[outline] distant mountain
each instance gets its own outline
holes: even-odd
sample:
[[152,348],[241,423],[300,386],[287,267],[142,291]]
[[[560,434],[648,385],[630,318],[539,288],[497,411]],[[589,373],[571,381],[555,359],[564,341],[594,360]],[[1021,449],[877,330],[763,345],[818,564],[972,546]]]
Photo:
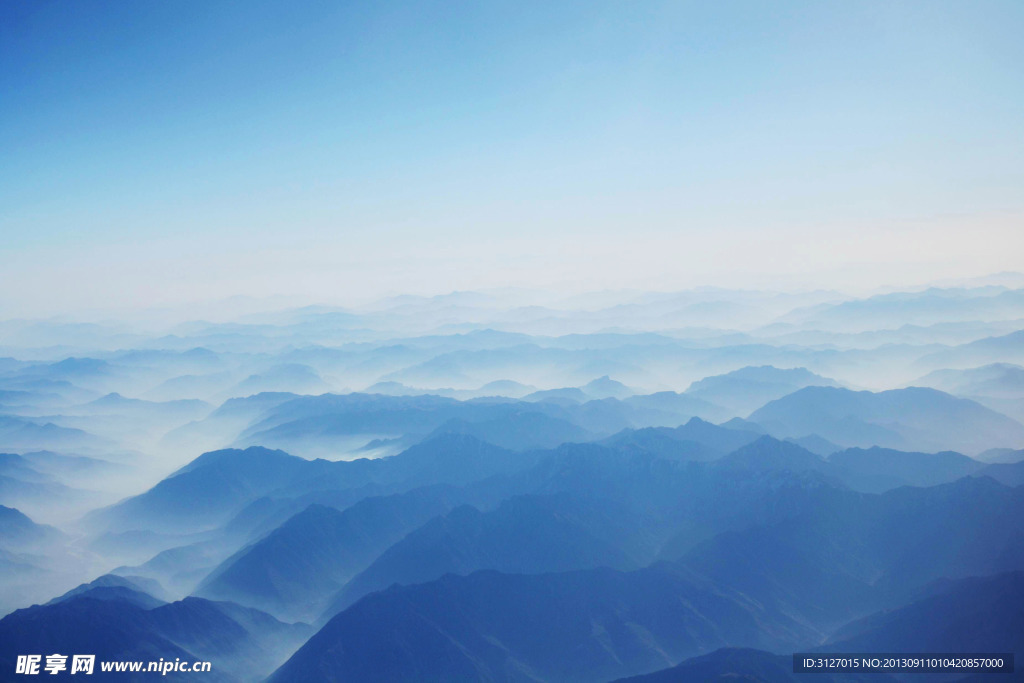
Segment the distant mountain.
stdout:
[[709,377],[693,383],[686,391],[687,394],[706,401],[732,410],[737,415],[747,415],[768,402],[782,397],[808,386],[822,386],[839,387],[836,381],[816,374],[804,368],[781,369],[770,366],[748,366],[726,374]]
[[536,575],[509,575],[484,570],[465,577],[449,575],[431,583],[390,589],[368,596],[332,619],[268,679],[274,683],[297,681],[523,680],[596,681],[663,668],[689,656],[727,645],[789,649],[809,635],[796,624],[734,593],[694,582],[668,565],[626,573],[603,569]]
[[1024,449],[995,448],[984,451],[977,456],[978,460],[988,463],[1014,463],[1024,461]]
[[297,394],[319,394],[329,391],[330,387],[313,368],[300,364],[279,364],[257,374],[251,375],[227,391],[233,396],[248,396],[264,392],[293,392]]
[[[1024,330],[1018,330],[1009,334],[984,338],[931,354],[923,357],[915,364],[923,369],[946,368],[968,368],[998,363],[1006,364],[1024,365]],[[1018,315],[1017,320],[1024,316]]]
[[38,524],[16,509],[0,505],[0,547],[11,549],[25,549],[45,547],[65,542],[68,538],[57,529],[51,526]]
[[481,569],[492,569],[509,573],[531,574],[606,566],[618,569],[637,568],[641,563],[640,552],[631,558],[629,553],[643,536],[643,529],[605,501],[583,501],[563,494],[552,496],[525,496],[509,499],[491,512],[482,512],[471,506],[461,506],[417,529],[388,549],[367,568],[348,582],[328,609],[327,616],[333,616],[366,595],[397,583],[406,585],[431,581],[449,573],[466,575]]
[[[254,680],[263,676],[308,635],[308,626],[284,624],[265,614],[226,603],[217,603],[195,598],[149,608],[140,606],[153,598],[124,587],[119,598],[107,588],[95,588],[52,604],[18,610],[0,620],[0,668],[13,672],[17,655],[35,652],[96,654],[96,673],[100,661],[123,660],[148,661],[166,660],[212,661],[212,670],[205,675],[212,681]],[[144,672],[124,679],[142,681],[154,674]],[[195,675],[168,674],[169,680],[184,680]]]
[[932,387],[959,396],[972,399],[994,410],[1005,414],[1018,421],[1024,420],[1024,367],[1007,363],[995,363],[976,368],[963,370],[948,369],[935,371],[914,382],[916,386]]
[[81,585],[49,601],[45,605],[53,605],[86,594],[91,598],[101,600],[124,601],[147,610],[168,603],[163,599],[159,598],[153,593],[162,594],[162,589],[156,582],[138,577],[130,578],[109,574],[105,574],[90,582]]
[[231,372],[216,372],[207,374],[184,374],[167,379],[141,395],[142,398],[155,401],[167,401],[181,399],[201,399],[208,400],[215,396],[223,394],[237,380]]
[[429,437],[445,434],[467,434],[491,444],[512,450],[523,450],[551,448],[567,442],[581,442],[591,440],[594,436],[582,428],[566,420],[535,412],[522,411],[508,414],[496,419],[470,423],[459,419],[452,419],[437,428]]
[[80,406],[79,409],[91,414],[113,414],[121,416],[126,416],[183,420],[194,420],[203,417],[212,411],[213,407],[203,401],[193,399],[156,402],[133,398],[127,398],[115,392]]
[[574,387],[556,389],[540,390],[533,392],[524,396],[522,400],[532,402],[543,401],[559,403],[561,402],[574,403],[582,403],[588,401],[589,397],[582,389]]
[[913,388],[885,391],[877,393],[825,387],[809,387],[769,403],[751,414],[750,419],[780,437],[797,437],[813,433],[838,444],[864,447],[873,446],[930,452],[952,449],[970,454],[994,447],[1016,446],[1024,443],[1024,425],[969,400],[957,398],[933,389]]
[[931,387],[955,395],[968,397],[983,396],[999,398],[1024,398],[1024,367],[1007,363],[995,363],[971,369],[947,369],[934,371],[914,382],[914,386]]
[[92,452],[102,448],[110,449],[111,444],[103,439],[80,429],[59,426],[49,421],[0,415],[0,441],[4,449],[17,450],[64,450],[77,451],[84,450]]
[[39,471],[25,458],[18,454],[6,453],[0,453],[0,476],[8,477],[27,482],[40,483],[53,483],[53,478]]
[[1023,652],[1024,645],[1024,572],[1017,571],[985,577],[975,577],[940,583],[931,587],[931,594],[901,608],[876,614],[848,624],[835,633],[825,651],[843,652],[908,652],[976,653],[981,652]]
[[895,328],[908,324],[921,325],[969,320],[1014,320],[1024,317],[1024,290],[1009,290],[999,287],[977,287],[973,288],[931,288],[918,292],[898,292],[878,295],[867,298],[793,311],[784,320],[799,323],[808,328],[844,331],[873,330]]
[[516,422],[526,412],[540,413],[556,419],[566,419],[578,425],[560,406],[545,402],[525,402],[510,400],[479,399],[464,401],[434,395],[388,396],[376,394],[327,395],[295,398],[271,409],[242,433],[238,440],[243,445],[258,444],[302,449],[312,447],[333,447],[335,453],[353,439],[362,439],[361,445],[372,438],[390,438],[414,435],[422,438],[452,420],[460,420],[467,423],[490,423],[489,430],[515,430],[515,426],[501,427],[500,421]]
[[598,399],[607,398],[612,398],[623,399],[637,393],[624,384],[618,381],[611,379],[607,374],[588,383],[580,389],[589,397]]
[[475,393],[480,396],[505,396],[515,398],[520,398],[532,392],[538,391],[536,387],[511,380],[497,380],[488,383],[479,388]]
[[342,511],[314,504],[291,518],[273,532],[227,559],[204,580],[195,591],[196,595],[217,599],[224,599],[259,608],[289,620],[311,620],[322,612],[328,599],[347,581],[365,568],[386,548],[433,517],[444,513],[460,502],[448,487],[428,487],[399,495],[368,498]]
[[177,533],[212,527],[224,522],[235,511],[247,502],[291,482],[314,475],[314,470],[323,469],[328,463],[307,461],[280,451],[254,447],[243,450],[230,449],[206,453],[144,493],[89,515],[92,521],[114,529],[164,529]]
[[883,673],[857,674],[794,674],[793,669],[793,660],[791,656],[774,654],[759,650],[740,648],[723,648],[709,654],[691,658],[671,668],[648,674],[620,679],[613,683],[683,683],[689,681],[708,683],[733,683],[740,681],[747,683],[798,683],[809,680],[818,683],[894,683],[895,679]]

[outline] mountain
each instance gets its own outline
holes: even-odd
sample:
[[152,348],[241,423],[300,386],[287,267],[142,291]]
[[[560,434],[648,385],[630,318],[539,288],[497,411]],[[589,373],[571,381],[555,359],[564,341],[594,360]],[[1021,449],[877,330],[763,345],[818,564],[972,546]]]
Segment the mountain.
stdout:
[[825,650],[836,652],[938,652],[946,653],[1024,652],[1024,572],[1017,571],[984,577],[974,577],[940,583],[930,588],[930,594],[906,606],[872,615],[849,624],[838,630]]
[[997,463],[1011,464],[1024,461],[1024,449],[994,448],[981,453],[976,457],[979,461],[996,464]]
[[326,462],[310,462],[278,450],[252,447],[244,450],[229,449],[205,453],[146,492],[91,515],[91,519],[112,529],[142,529],[165,530],[179,533],[213,527],[227,521],[230,515],[245,503],[293,481],[313,475],[313,471],[327,466]]
[[378,484],[378,490],[356,496],[354,500],[375,493],[404,491],[421,486],[440,483],[460,484],[529,467],[535,460],[529,453],[516,453],[490,445],[468,435],[445,434],[416,445],[397,455],[382,458],[347,461],[306,460],[281,451],[257,447],[216,451],[203,454],[146,492],[106,509],[91,513],[87,519],[93,526],[113,530],[149,529],[177,533],[207,530],[222,526],[251,503],[273,492],[275,498],[295,498],[315,492],[356,490]]
[[714,467],[738,473],[748,473],[782,471],[799,472],[814,472],[833,485],[863,492],[880,493],[903,486],[927,487],[951,482],[970,475],[987,474],[1001,481],[982,463],[956,452],[924,453],[906,452],[875,447],[868,449],[855,448],[838,451],[822,457],[789,440],[780,441],[768,436],[764,436],[718,460]]
[[829,387],[808,387],[771,402],[751,414],[749,418],[779,437],[797,437],[813,433],[838,444],[863,447],[874,446],[928,452],[951,449],[970,454],[994,447],[1014,447],[1024,444],[1024,426],[971,400],[958,398],[933,389],[907,388],[876,393]]
[[63,543],[67,540],[67,536],[52,526],[38,524],[16,509],[0,505],[0,547],[11,549],[43,548]]
[[[245,610],[229,603],[217,603],[195,598],[148,608],[139,605],[148,599],[144,594],[124,594],[120,599],[107,594],[95,598],[93,589],[49,605],[38,605],[16,611],[0,620],[0,666],[5,672],[14,671],[16,655],[30,653],[95,653],[97,674],[100,661],[121,660],[148,661],[166,660],[212,661],[212,671],[205,675],[212,681],[258,680],[308,635],[308,626],[284,624],[256,610]],[[126,680],[143,680],[153,675],[144,673]],[[190,676],[170,674],[171,680],[184,680]]]
[[501,396],[515,398],[520,398],[533,392],[537,391],[536,387],[511,380],[495,380],[480,387],[475,393],[479,396]]
[[786,320],[797,322],[810,329],[846,331],[889,329],[909,324],[922,325],[969,320],[1015,320],[1024,317],[1024,290],[1008,290],[1000,287],[942,288],[933,287],[919,292],[897,292],[878,295],[866,298],[794,311],[786,316]]
[[212,408],[208,403],[194,399],[185,399],[157,402],[125,397],[118,393],[113,392],[81,406],[96,414],[105,413],[148,415],[152,414],[169,415],[182,419],[197,419],[209,413]]
[[103,439],[81,429],[59,426],[51,421],[0,415],[0,441],[5,449],[20,450],[79,450],[94,451],[103,448],[109,448],[111,444]]
[[423,438],[453,420],[484,425],[481,429],[496,434],[517,435],[520,443],[530,434],[516,425],[526,420],[523,413],[537,413],[583,426],[571,418],[562,407],[551,403],[485,398],[462,401],[434,395],[390,396],[378,394],[326,394],[321,396],[296,398],[272,408],[242,432],[237,441],[241,445],[258,445],[284,447],[297,452],[329,451],[335,455],[355,449],[374,439],[414,436]]
[[328,599],[347,581],[370,564],[386,548],[432,518],[449,510],[459,502],[455,492],[447,487],[430,487],[399,495],[368,498],[342,511],[319,505],[312,505],[287,521],[271,533],[227,559],[200,584],[194,594],[214,599],[224,599],[259,608],[289,620],[312,619],[322,612]]
[[637,568],[640,552],[628,553],[643,535],[641,529],[604,501],[583,501],[563,494],[551,496],[523,496],[511,498],[492,511],[483,512],[471,506],[461,506],[415,530],[388,549],[367,568],[347,583],[327,611],[327,616],[333,616],[366,595],[394,584],[426,583],[447,574],[468,574],[481,569],[492,569],[508,573],[529,574],[606,566],[619,569]]
[[523,397],[523,401],[534,402],[539,402],[541,401],[559,403],[582,403],[587,401],[589,397],[582,389],[574,387],[556,389],[540,390],[528,394]]
[[[950,368],[969,368],[998,363],[1006,363],[1024,366],[1024,328],[1008,334],[984,338],[924,356],[915,364],[923,369]],[[1017,315],[1018,320],[1024,316]]]
[[922,453],[906,452],[876,447],[867,449],[853,448],[835,452],[828,456],[828,463],[844,471],[840,476],[854,489],[879,492],[902,485],[925,487],[950,482],[985,470],[985,464],[956,452]]
[[931,387],[951,394],[968,397],[981,396],[1012,399],[1024,397],[1024,367],[1008,363],[995,363],[970,369],[946,369],[933,371],[914,382],[914,386]]
[[508,414],[496,419],[472,423],[457,419],[450,420],[439,427],[429,436],[444,434],[467,434],[494,445],[511,450],[523,450],[551,448],[567,442],[579,442],[591,440],[592,435],[580,427],[566,420],[531,411],[522,411]]
[[680,450],[693,455],[683,459],[698,460],[713,460],[757,439],[759,435],[753,432],[715,425],[695,417],[677,428],[657,427],[622,431],[605,440],[605,444],[618,449],[648,450],[663,457],[676,457]]
[[761,602],[781,609],[825,633],[849,620],[882,608],[902,605],[930,582],[944,577],[955,578],[1024,569],[1024,488],[1008,488],[988,478],[968,478],[929,488],[903,487],[875,495],[826,488],[798,513],[775,523],[727,532],[694,546],[680,561],[694,572],[729,586]]
[[1020,461],[1013,463],[996,463],[988,465],[977,471],[976,476],[982,476],[991,478],[1007,486],[1015,487],[1024,485],[1024,461]]
[[749,366],[721,375],[708,377],[693,383],[686,390],[686,394],[726,408],[738,415],[747,415],[764,404],[809,386],[822,386],[839,387],[836,381],[816,374],[804,368],[780,369],[769,365],[760,367]]
[[330,390],[329,386],[314,369],[306,365],[298,364],[278,364],[259,373],[251,375],[227,391],[232,396],[249,396],[263,392],[292,392],[298,394],[320,394]]
[[716,469],[734,472],[751,473],[778,471],[802,472],[809,471],[828,472],[830,468],[824,459],[794,443],[778,440],[768,436],[763,436],[739,448],[715,463]]
[[642,415],[647,414],[646,426],[674,426],[696,417],[705,420],[719,421],[726,420],[733,416],[732,412],[722,407],[688,394],[669,391],[664,391],[651,394],[631,396],[621,401],[626,405],[637,410]]
[[154,581],[138,577],[129,578],[107,573],[88,583],[83,584],[49,601],[45,605],[53,605],[86,594],[92,599],[122,601],[131,603],[144,609],[151,609],[168,603],[166,600],[156,597],[153,592],[162,593],[160,586]]
[[464,577],[450,574],[427,584],[394,587],[369,596],[333,618],[268,679],[274,683],[295,681],[496,680],[598,681],[663,668],[685,657],[728,645],[788,649],[808,634],[784,616],[769,611],[737,594],[693,581],[667,564],[649,568],[625,573],[605,568],[552,574],[512,575],[483,570]]
[[915,385],[935,388],[959,396],[972,399],[994,410],[1005,414],[1019,421],[1024,420],[1024,367],[1008,363],[995,363],[966,370],[948,369],[934,371],[916,381]]
[[796,438],[788,436],[785,440],[796,444],[820,456],[825,457],[842,449],[841,447],[817,435],[812,434],[807,436]]
[[688,681],[699,681],[703,683],[733,683],[740,681],[747,683],[799,683],[803,681],[813,681],[817,683],[894,683],[895,679],[883,673],[858,674],[794,674],[792,657],[748,648],[722,648],[709,654],[691,658],[673,667],[648,674],[619,679],[613,683],[682,683]]
[[611,379],[608,374],[587,383],[581,389],[586,396],[597,399],[610,398],[624,399],[636,393],[624,384],[615,380]]

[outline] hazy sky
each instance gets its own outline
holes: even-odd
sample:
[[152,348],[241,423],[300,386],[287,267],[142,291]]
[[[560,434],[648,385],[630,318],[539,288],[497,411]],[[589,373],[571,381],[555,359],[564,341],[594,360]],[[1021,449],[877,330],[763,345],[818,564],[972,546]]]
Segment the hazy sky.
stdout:
[[329,303],[398,292],[423,293],[511,285],[579,290],[630,287],[666,289],[699,285],[863,288],[1024,269],[1024,10],[1022,2],[599,2],[282,2],[209,0],[144,2],[22,0],[0,3],[0,317],[112,306],[159,305],[235,295],[295,295]]

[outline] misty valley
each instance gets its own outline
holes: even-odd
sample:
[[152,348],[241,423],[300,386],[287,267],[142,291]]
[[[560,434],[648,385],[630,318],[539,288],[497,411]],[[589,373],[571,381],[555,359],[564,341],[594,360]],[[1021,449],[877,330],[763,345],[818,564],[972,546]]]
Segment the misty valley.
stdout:
[[97,678],[153,681],[154,672],[101,671],[99,662],[208,662],[209,672],[164,671],[160,678],[227,682],[394,681],[939,681],[1019,680],[1022,674],[793,672],[792,653],[1024,653],[1024,277],[1007,275],[953,286],[901,290],[857,298],[839,293],[704,289],[667,293],[629,291],[570,296],[516,289],[388,298],[360,307],[261,308],[237,301],[200,319],[166,311],[114,320],[10,319],[0,326],[0,680],[25,680],[31,654],[42,677],[50,654],[69,657],[55,675],[71,677],[71,655],[95,655]]

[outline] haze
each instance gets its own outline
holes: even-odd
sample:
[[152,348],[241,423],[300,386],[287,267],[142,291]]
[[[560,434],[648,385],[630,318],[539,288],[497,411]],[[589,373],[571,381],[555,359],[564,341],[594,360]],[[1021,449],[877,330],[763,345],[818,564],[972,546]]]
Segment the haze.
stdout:
[[294,303],[363,303],[388,294],[428,294],[512,286],[571,292],[624,288],[666,291],[699,286],[866,291],[1019,270],[1024,252],[1022,29],[1023,8],[1015,2],[715,3],[402,3],[398,4],[225,2],[186,6],[163,4],[5,2],[0,10],[0,150],[0,316],[13,317],[186,305],[236,296],[289,296]]

